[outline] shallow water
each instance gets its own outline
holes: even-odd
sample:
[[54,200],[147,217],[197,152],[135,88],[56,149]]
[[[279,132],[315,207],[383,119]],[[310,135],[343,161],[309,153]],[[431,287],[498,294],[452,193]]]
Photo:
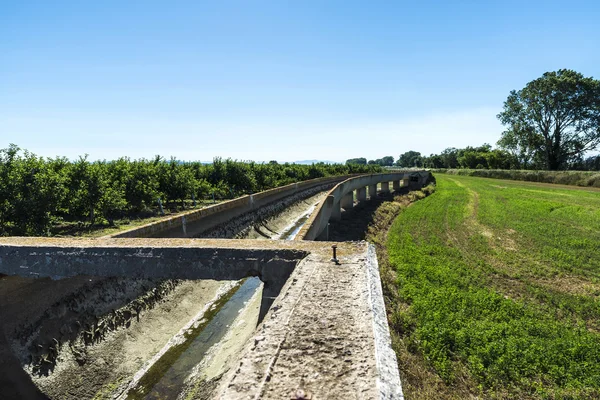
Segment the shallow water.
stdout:
[[314,210],[316,206],[311,206],[306,212],[284,230],[278,237],[273,239],[288,240],[293,240],[307,221]]
[[260,286],[262,282],[257,278],[253,277],[246,279],[226,303],[221,307],[207,324],[197,335],[187,338],[191,343],[187,349],[176,359],[170,367],[151,388],[145,387],[141,391],[147,394],[142,398],[149,399],[174,399],[185,388],[185,381],[195,366],[199,364],[212,346],[218,343],[225,335],[235,319]]

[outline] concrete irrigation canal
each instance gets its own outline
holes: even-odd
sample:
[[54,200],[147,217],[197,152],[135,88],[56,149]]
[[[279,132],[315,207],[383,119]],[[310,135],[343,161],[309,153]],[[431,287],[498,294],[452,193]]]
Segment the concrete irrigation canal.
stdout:
[[431,178],[427,172],[409,172],[317,179],[247,196],[100,239],[30,238],[0,238],[0,398],[104,399],[305,398],[402,398],[396,362],[391,346],[374,251],[366,242],[338,242],[338,262],[331,262],[331,243],[314,239],[327,239],[328,220],[340,218],[339,213],[378,195],[377,184],[381,192],[397,191],[421,188]]

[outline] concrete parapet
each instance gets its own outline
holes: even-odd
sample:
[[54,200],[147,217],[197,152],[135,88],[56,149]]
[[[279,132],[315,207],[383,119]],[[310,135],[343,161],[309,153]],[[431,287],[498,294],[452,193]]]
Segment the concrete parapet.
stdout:
[[118,276],[147,278],[236,280],[249,276],[263,276],[269,260],[298,260],[307,254],[283,249],[279,251],[262,243],[252,245],[252,240],[231,240],[224,248],[225,240],[171,239],[58,239],[26,238],[12,237],[0,239],[0,273],[8,275],[17,275],[25,277],[42,277],[61,278],[79,275],[102,276]]
[[329,240],[329,220],[331,217],[331,215],[335,209],[339,210],[340,216],[341,219],[341,211],[339,207],[335,203],[336,200],[334,196],[330,195],[324,199],[324,204],[326,208],[330,211],[329,217],[322,215],[321,223],[325,225],[325,229],[322,230],[317,240],[325,241]]
[[336,221],[342,220],[341,219],[341,202],[339,201],[335,202],[332,208],[330,219]]
[[322,235],[333,212],[334,204],[340,200],[341,207],[346,209],[350,207],[348,194],[361,188],[369,187],[370,196],[376,191],[370,188],[381,182],[382,191],[389,191],[389,182],[398,181],[408,179],[414,175],[417,181],[412,182],[415,187],[422,188],[431,178],[431,174],[427,171],[414,171],[398,171],[387,173],[355,176],[337,184],[329,191],[329,195],[333,196],[337,201],[328,206],[323,200],[315,210],[307,222],[297,235],[294,240],[314,240]]
[[93,276],[113,276],[143,278],[238,280],[250,276],[258,276],[264,283],[261,307],[261,316],[265,315],[280,289],[284,285],[298,261],[306,256],[307,252],[293,250],[266,248],[261,247],[262,243],[249,248],[247,241],[232,241],[239,246],[226,248],[214,247],[220,243],[210,242],[213,247],[204,247],[202,242],[198,240],[182,242],[177,239],[116,239],[111,241],[50,240],[42,241],[20,240],[24,238],[12,238],[0,241],[0,274],[28,277],[49,277],[57,279],[80,275]]

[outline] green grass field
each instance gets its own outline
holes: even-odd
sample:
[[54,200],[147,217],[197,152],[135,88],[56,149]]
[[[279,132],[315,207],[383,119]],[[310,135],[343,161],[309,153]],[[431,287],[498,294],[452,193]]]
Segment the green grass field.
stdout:
[[397,273],[395,285],[398,291],[388,305],[395,349],[398,353],[403,382],[407,398],[465,398],[471,396],[486,398],[538,398],[577,399],[600,398],[600,190],[559,187],[543,184],[438,174],[437,192],[402,211],[389,230],[387,241],[389,264]]

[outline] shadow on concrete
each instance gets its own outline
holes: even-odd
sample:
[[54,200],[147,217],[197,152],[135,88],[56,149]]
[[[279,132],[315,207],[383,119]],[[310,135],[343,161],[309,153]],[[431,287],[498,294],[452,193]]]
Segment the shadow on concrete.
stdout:
[[4,400],[22,399],[41,400],[47,400],[48,398],[37,387],[26,372],[22,368],[20,363],[16,356],[12,353],[10,345],[6,339],[3,326],[1,324],[1,315],[0,317],[0,398]]
[[329,230],[329,241],[346,241],[365,240],[369,225],[372,223],[377,209],[381,204],[387,201],[393,201],[393,197],[403,193],[379,193],[375,199],[370,199],[363,204],[359,203],[352,209],[343,212],[341,220],[337,221],[330,221]]

